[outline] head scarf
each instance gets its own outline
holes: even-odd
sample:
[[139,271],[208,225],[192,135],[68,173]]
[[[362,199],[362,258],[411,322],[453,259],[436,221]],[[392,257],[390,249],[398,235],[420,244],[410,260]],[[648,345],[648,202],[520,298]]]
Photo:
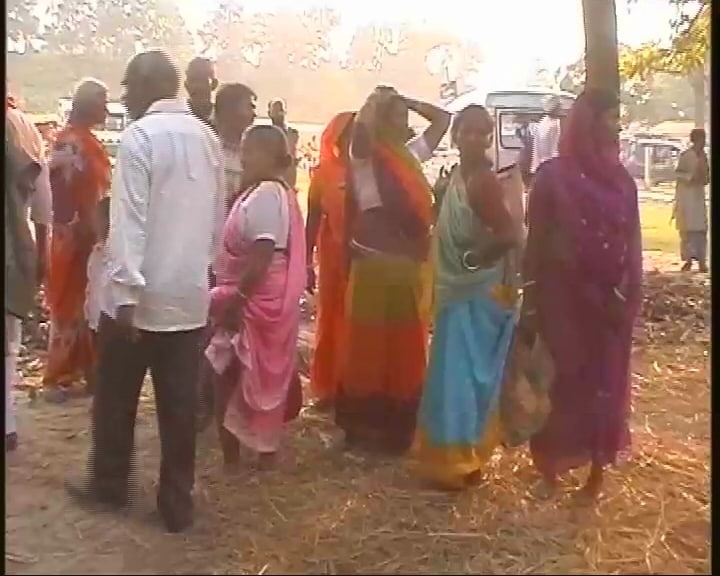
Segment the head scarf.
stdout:
[[598,92],[585,92],[577,98],[563,127],[558,147],[560,155],[570,159],[585,176],[614,191],[622,191],[627,187],[628,174],[620,161],[618,139],[609,133],[608,127],[604,123],[603,114],[618,105],[618,100],[613,96]]
[[347,166],[339,148],[339,141],[345,130],[349,127],[355,116],[355,112],[343,112],[336,115],[325,128],[321,136],[318,167],[314,172],[310,189],[311,201],[317,201],[322,207],[323,213],[327,216],[331,233],[339,243],[344,240],[345,218],[345,184],[347,172]]

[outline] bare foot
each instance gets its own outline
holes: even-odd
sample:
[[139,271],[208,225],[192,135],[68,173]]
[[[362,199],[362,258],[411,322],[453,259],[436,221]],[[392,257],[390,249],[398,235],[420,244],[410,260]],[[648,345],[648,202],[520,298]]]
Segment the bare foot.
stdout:
[[482,485],[486,480],[485,476],[481,470],[477,470],[465,476],[464,481],[465,485],[469,487],[476,487]]
[[556,477],[552,476],[543,476],[539,482],[535,486],[533,490],[535,497],[541,500],[547,500],[555,496],[558,490],[558,482]]
[[257,466],[258,470],[269,470],[274,469],[277,463],[277,454],[273,452],[268,452],[264,453],[259,453],[258,455]]
[[592,466],[587,482],[582,488],[575,493],[575,498],[576,504],[583,506],[589,506],[593,505],[597,502],[601,495],[603,483],[603,472],[602,468]]

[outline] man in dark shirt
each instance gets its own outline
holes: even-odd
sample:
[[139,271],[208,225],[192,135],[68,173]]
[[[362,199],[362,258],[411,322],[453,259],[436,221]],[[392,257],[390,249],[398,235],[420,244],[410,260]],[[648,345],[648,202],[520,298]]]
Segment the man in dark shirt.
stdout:
[[296,185],[297,175],[297,150],[299,139],[299,134],[297,130],[287,125],[286,120],[286,103],[281,99],[278,98],[271,100],[268,106],[268,115],[271,120],[273,125],[281,129],[286,135],[288,141],[289,149],[293,161],[287,172],[286,177],[287,183],[293,187]]
[[218,85],[215,70],[215,65],[210,59],[202,57],[196,57],[190,62],[186,71],[185,87],[188,94],[188,104],[192,112],[200,119],[209,124],[210,124],[213,111],[212,95]]

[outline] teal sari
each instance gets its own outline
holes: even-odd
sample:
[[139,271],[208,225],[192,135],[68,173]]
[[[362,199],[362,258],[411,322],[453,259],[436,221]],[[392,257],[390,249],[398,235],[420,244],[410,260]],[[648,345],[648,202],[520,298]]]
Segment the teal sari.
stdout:
[[427,479],[448,488],[462,488],[477,475],[502,439],[499,412],[500,390],[515,323],[515,293],[510,276],[510,259],[506,258],[491,268],[469,270],[463,263],[463,253],[486,240],[491,243],[492,237],[469,205],[462,176],[458,167],[452,171],[435,229],[435,307],[434,330],[418,419],[414,455],[418,473]]

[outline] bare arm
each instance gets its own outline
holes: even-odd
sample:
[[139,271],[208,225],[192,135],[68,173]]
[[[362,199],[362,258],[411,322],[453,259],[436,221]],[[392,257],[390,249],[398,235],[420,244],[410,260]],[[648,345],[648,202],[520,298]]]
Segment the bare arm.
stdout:
[[408,98],[404,98],[409,109],[415,112],[431,123],[422,135],[429,148],[434,151],[438,146],[447,131],[450,124],[451,115],[446,111],[432,104]]

